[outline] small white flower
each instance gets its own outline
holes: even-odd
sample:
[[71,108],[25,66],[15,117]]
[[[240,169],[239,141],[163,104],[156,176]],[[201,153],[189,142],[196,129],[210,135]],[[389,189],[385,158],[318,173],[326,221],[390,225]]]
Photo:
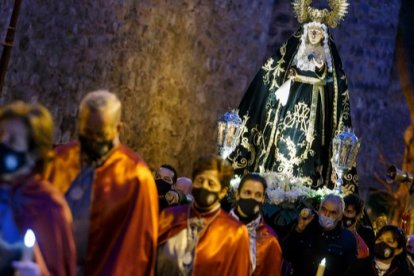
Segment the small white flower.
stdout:
[[235,176],[230,180],[230,184],[231,188],[235,189],[236,190],[237,190],[241,181],[241,180],[240,176],[237,175]]

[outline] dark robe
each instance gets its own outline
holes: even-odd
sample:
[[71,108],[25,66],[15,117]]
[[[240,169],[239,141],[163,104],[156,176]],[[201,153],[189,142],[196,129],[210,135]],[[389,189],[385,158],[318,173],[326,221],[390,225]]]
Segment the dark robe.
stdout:
[[[355,276],[359,275],[366,276],[379,276],[378,272],[375,266],[375,262],[374,258],[367,257],[369,258],[359,259],[353,263],[348,271],[347,270],[346,276]],[[393,259],[389,268],[383,276],[413,276],[414,272],[410,271],[409,266],[407,262],[405,254],[397,256]]]
[[[237,147],[228,158],[239,176],[250,172],[257,172],[270,171],[294,176],[300,179],[303,184],[314,187],[326,186],[333,187],[336,175],[332,170],[331,161],[332,154],[331,149],[332,139],[338,130],[351,126],[349,96],[346,77],[342,69],[342,64],[334,43],[330,36],[328,43],[332,59],[332,73],[327,70],[327,64],[320,70],[310,71],[302,71],[293,64],[294,59],[300,45],[303,28],[300,28],[294,35],[285,42],[279,50],[263,65],[250,85],[239,106],[239,115],[243,120],[240,138]],[[299,77],[292,81],[287,102],[284,106],[276,97],[275,93],[282,84],[287,80],[290,70],[294,69]],[[353,192],[357,192],[357,177],[354,169],[344,175],[344,185]]]
[[323,230],[318,221],[317,214],[315,217],[301,234],[295,231],[296,224],[284,239],[282,243],[282,248],[285,259],[291,263],[293,268],[293,276],[315,275],[319,265],[324,257],[326,260],[326,266],[324,276],[337,276],[344,275],[350,266],[356,261],[357,253],[357,247],[356,240],[352,232],[343,228],[340,222],[334,229],[327,231]]

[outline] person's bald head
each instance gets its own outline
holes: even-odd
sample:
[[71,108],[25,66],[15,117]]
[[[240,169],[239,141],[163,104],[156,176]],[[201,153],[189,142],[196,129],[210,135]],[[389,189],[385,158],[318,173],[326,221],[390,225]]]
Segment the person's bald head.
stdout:
[[87,93],[82,100],[79,107],[80,113],[81,114],[86,111],[93,113],[106,113],[110,114],[114,121],[114,123],[119,123],[121,116],[121,103],[117,96],[113,93],[107,90],[98,90]]
[[116,95],[106,90],[98,90],[88,93],[82,100],[79,107],[79,131],[80,135],[86,136],[94,140],[111,140],[118,137],[121,117],[121,103]]
[[187,195],[190,194],[191,194],[192,186],[192,181],[190,178],[186,177],[179,177],[177,180],[175,186],[174,184],[175,189],[182,192]]

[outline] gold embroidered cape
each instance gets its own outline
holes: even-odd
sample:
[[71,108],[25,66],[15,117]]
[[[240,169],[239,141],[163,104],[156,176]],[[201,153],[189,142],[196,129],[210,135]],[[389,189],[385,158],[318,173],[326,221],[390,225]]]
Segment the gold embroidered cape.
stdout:
[[[332,70],[327,70],[326,65],[320,70],[310,71],[301,70],[295,66],[293,61],[301,43],[301,38],[303,31],[303,25],[293,36],[289,38],[275,54],[267,60],[255,77],[244,96],[239,106],[239,113],[243,121],[241,135],[236,148],[228,158],[239,176],[249,172],[260,172],[271,171],[299,178],[303,184],[315,188],[323,186],[333,187],[336,180],[336,175],[332,168],[330,160],[332,155],[331,148],[332,139],[337,132],[345,127],[351,127],[351,122],[348,87],[346,78],[338,52],[331,36],[328,40],[329,49],[332,60]],[[276,92],[288,79],[289,74],[293,70],[296,74],[292,81],[286,104],[282,105],[276,96]],[[344,176],[344,185],[353,192],[357,192],[357,176],[355,168]]]

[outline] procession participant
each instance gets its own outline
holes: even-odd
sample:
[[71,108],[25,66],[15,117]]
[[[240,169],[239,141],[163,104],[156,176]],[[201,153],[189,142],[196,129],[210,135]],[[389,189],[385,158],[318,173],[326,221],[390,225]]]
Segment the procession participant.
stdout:
[[265,194],[267,186],[266,180],[258,174],[250,173],[243,177],[238,187],[236,194],[236,207],[231,210],[230,214],[245,225],[248,229],[250,241],[250,248],[254,275],[261,275],[265,276],[270,275],[280,276],[282,267],[282,251],[276,234],[264,221],[261,214],[262,206],[265,200]]
[[131,149],[121,143],[119,139],[119,132],[121,124],[121,103],[115,94],[102,90],[98,90],[87,94],[80,103],[79,118],[79,142],[73,142],[56,148],[56,158],[49,172],[49,177],[54,186],[59,188],[65,195],[73,214],[75,238],[78,256],[77,260],[78,270],[78,275],[152,275],[154,271],[155,255],[158,224],[158,196],[153,176],[142,158]]
[[325,276],[335,276],[344,275],[350,266],[355,260],[357,255],[356,240],[353,234],[349,230],[344,229],[341,222],[344,210],[344,204],[343,200],[340,196],[333,194],[328,194],[322,201],[317,215],[308,209],[303,209],[309,212],[301,211],[298,221],[290,232],[283,241],[282,246],[284,257],[293,265],[293,275],[315,275],[319,266],[323,259],[326,261]]
[[233,173],[233,169],[227,162],[216,156],[206,156],[195,162],[192,175],[193,181],[192,193],[194,198],[194,202],[165,209],[161,212],[159,224],[157,275],[212,275],[250,275],[251,271],[248,229],[242,224],[238,222],[220,208],[220,200],[226,195]]
[[[44,170],[52,156],[53,134],[53,120],[48,110],[40,104],[28,104],[21,102],[15,102],[0,108],[0,257],[0,275],[14,275],[13,266],[20,275],[43,275],[74,276],[76,271],[76,255],[75,244],[72,229],[72,219],[69,208],[62,194],[52,187],[43,177]],[[24,249],[23,241],[26,232],[35,244],[33,248],[34,258],[30,256],[21,257],[29,249]]]

